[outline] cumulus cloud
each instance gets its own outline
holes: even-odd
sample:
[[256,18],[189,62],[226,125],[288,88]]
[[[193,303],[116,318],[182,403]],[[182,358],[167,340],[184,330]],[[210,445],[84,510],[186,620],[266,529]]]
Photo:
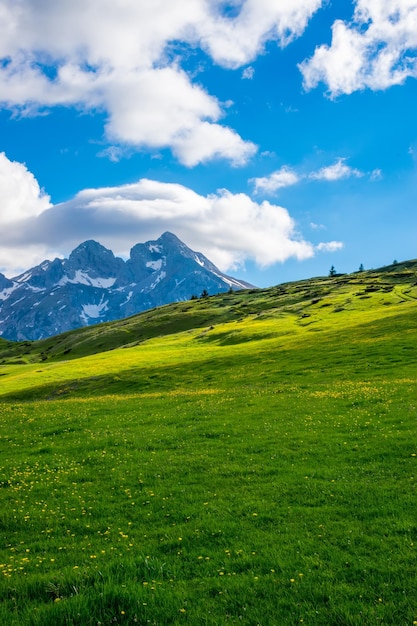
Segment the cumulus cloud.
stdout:
[[204,253],[224,271],[233,270],[250,260],[263,267],[292,258],[300,260],[312,257],[318,248],[303,238],[287,209],[267,201],[257,202],[244,193],[232,193],[225,188],[205,197],[182,185],[145,179],[127,185],[83,190],[70,200],[53,206],[33,176],[24,165],[10,162],[5,155],[0,154],[0,180],[4,211],[1,218],[7,228],[0,229],[0,271],[8,276],[13,276],[47,258],[66,255],[83,240],[95,238],[118,254],[127,257],[131,245],[155,238],[167,230],[175,233],[189,246]]
[[221,8],[227,3],[223,0],[212,0],[207,3],[210,18],[198,25],[199,36],[203,46],[207,49],[214,60],[225,67],[236,68],[246,64],[254,59],[264,48],[265,43],[269,40],[275,40],[283,47],[302,34],[310,18],[322,5],[322,0],[291,0],[291,2],[276,2],[276,0],[239,0],[235,3],[239,9],[234,19],[221,17]]
[[51,206],[49,196],[41,190],[37,180],[24,164],[17,162],[10,161],[3,151],[0,154],[0,225],[3,226],[7,224],[23,218],[37,216]]
[[317,250],[321,252],[335,252],[343,248],[344,246],[343,242],[336,241],[333,241],[329,242],[323,242],[319,243],[316,247],[316,251]]
[[250,80],[253,79],[255,72],[254,68],[251,66],[247,66],[242,72],[242,78]]
[[2,243],[0,249],[0,272],[10,278],[21,274],[28,269],[40,264],[47,258],[52,259],[58,257],[64,257],[61,253],[48,245],[43,246],[39,244],[18,247]]
[[312,58],[304,61],[299,67],[303,75],[305,89],[312,89],[322,82],[326,84],[331,97],[369,88],[373,90],[385,89],[393,85],[402,84],[409,77],[417,78],[417,0],[357,0],[352,22],[348,23],[337,19],[332,26],[332,42],[330,46],[324,45],[317,47]]
[[249,142],[243,142],[239,135],[231,129],[223,127],[217,124],[210,124],[207,122],[203,122],[196,125],[193,132],[186,132],[173,139],[172,144],[172,150],[182,163],[190,167],[194,166],[211,158],[218,157],[224,157],[230,160],[233,165],[237,166],[244,165],[249,158],[256,152],[256,146]]
[[350,167],[345,163],[345,159],[339,158],[334,164],[322,168],[316,172],[312,172],[309,176],[310,179],[315,180],[335,181],[347,178],[354,177],[361,177],[365,174],[359,170],[355,168]]
[[108,158],[111,162],[116,163],[120,161],[124,157],[124,153],[123,149],[119,146],[109,146],[98,152],[97,155],[100,158]]
[[265,177],[253,178],[250,182],[254,183],[255,192],[262,192],[273,193],[282,188],[296,184],[300,180],[300,176],[293,170],[287,166],[283,166],[282,168]]
[[326,228],[326,226],[322,224],[318,224],[314,222],[311,222],[310,224],[310,228],[313,230],[325,230]]
[[45,243],[45,237],[52,245],[58,240],[64,246],[71,246],[90,237],[98,238],[119,254],[126,255],[129,247],[138,241],[155,237],[167,230],[174,232],[190,246],[203,252],[224,270],[235,268],[252,258],[259,266],[264,266],[293,257],[301,260],[313,255],[313,246],[298,234],[295,223],[285,208],[267,202],[257,203],[244,193],[234,194],[224,189],[205,197],[182,185],[165,183],[142,178],[137,183],[111,188],[82,190],[72,201],[57,205],[41,215],[36,226],[32,224],[31,235],[34,240]]
[[383,174],[381,169],[379,168],[377,168],[373,170],[370,175],[370,180],[373,182],[378,181],[383,179]]
[[27,115],[59,105],[79,107],[84,110],[102,110],[107,115],[106,134],[111,143],[153,149],[170,148],[183,164],[190,166],[218,157],[230,160],[236,165],[243,164],[256,150],[255,146],[222,123],[227,108],[181,67],[188,48],[199,49],[209,55],[215,63],[227,68],[235,69],[250,64],[264,49],[266,42],[273,40],[282,46],[301,35],[314,12],[321,6],[323,0],[294,0],[290,3],[278,3],[274,0],[236,0],[234,15],[227,14],[225,0],[154,0],[150,3],[133,0],[20,0],[0,0],[0,105]]
[[[280,189],[286,187],[305,181],[309,182],[315,180],[333,182],[352,177],[359,178],[365,176],[365,173],[346,164],[346,158],[338,158],[335,163],[310,173],[299,173],[287,166],[285,166],[269,175],[264,177],[250,179],[250,182],[254,185],[255,193],[260,193],[272,195]],[[374,181],[382,178],[382,173],[380,169],[376,169],[369,173],[370,180]]]

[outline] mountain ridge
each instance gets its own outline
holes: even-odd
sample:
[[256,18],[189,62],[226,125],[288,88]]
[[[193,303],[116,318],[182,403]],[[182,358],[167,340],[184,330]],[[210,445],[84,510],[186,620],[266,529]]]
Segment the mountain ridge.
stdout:
[[134,245],[130,252],[130,257],[125,261],[94,240],[88,240],[80,244],[64,259],[47,260],[10,280],[0,273],[0,337],[15,341],[38,340],[81,327],[124,318],[142,311],[173,302],[187,300],[205,290],[209,294],[252,287],[250,284],[226,275],[201,253],[192,250],[172,233],[165,232],[158,239]]

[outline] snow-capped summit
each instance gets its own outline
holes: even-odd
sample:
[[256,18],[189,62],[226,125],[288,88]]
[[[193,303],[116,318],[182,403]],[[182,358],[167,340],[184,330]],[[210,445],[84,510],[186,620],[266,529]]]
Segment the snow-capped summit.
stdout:
[[206,290],[210,294],[252,286],[224,274],[203,255],[190,249],[172,233],[166,232],[156,240],[137,244],[130,250],[130,258],[125,261],[94,240],[85,241],[72,251],[68,259],[47,260],[11,280],[0,274],[0,336],[13,340],[34,340],[54,335],[82,326],[119,319],[151,308],[172,302],[185,300]]

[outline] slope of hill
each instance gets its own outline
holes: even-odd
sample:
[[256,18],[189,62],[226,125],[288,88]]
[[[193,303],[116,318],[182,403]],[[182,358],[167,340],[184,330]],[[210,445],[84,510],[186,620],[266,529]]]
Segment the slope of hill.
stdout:
[[151,338],[243,319],[265,319],[266,316],[292,319],[295,328],[311,325],[331,313],[344,313],[343,318],[351,312],[360,312],[368,309],[377,310],[380,315],[386,315],[389,306],[415,300],[417,296],[417,261],[409,261],[379,269],[332,277],[321,277],[279,285],[266,289],[252,289],[220,294],[207,298],[201,298],[171,304],[147,311],[121,320],[78,329],[40,341],[7,342],[4,349],[0,340],[0,364],[16,359],[28,362],[62,359],[66,360],[143,342]]
[[250,290],[170,305],[121,321],[75,331],[43,341],[2,346],[0,373],[0,523],[5,540],[0,547],[0,623],[23,626],[122,624],[277,624],[287,626],[298,624],[362,626],[412,624],[417,620],[415,597],[416,522],[417,402],[417,263],[411,262],[376,271],[297,282],[264,290]]

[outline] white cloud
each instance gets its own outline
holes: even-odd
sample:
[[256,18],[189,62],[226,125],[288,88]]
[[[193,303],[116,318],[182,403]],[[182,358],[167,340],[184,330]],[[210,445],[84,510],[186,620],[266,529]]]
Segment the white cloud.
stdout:
[[236,132],[229,128],[226,128],[217,124],[210,124],[207,122],[201,122],[194,127],[193,132],[186,132],[173,139],[172,144],[173,153],[178,157],[181,162],[190,167],[194,166],[211,158],[218,157],[224,157],[230,160],[234,166],[244,165],[249,158],[256,152],[256,146],[249,142],[244,142]]
[[[27,114],[59,105],[75,106],[85,110],[103,110],[107,116],[106,134],[111,143],[155,149],[168,148],[188,167],[213,158],[224,158],[241,165],[254,153],[256,147],[220,122],[228,109],[181,68],[182,57],[190,46],[205,51],[217,63],[227,68],[237,69],[251,62],[262,52],[267,41],[274,40],[283,46],[302,33],[313,13],[321,6],[322,0],[294,0],[290,3],[278,3],[274,0],[236,0],[235,17],[224,15],[224,0],[154,0],[148,3],[132,0],[21,0],[0,0],[0,106]],[[200,141],[203,137],[207,142],[202,148]]]
[[343,248],[344,246],[343,242],[336,241],[332,241],[330,242],[324,242],[320,243],[316,246],[316,250],[320,252],[335,252]]
[[17,247],[2,244],[0,250],[0,273],[4,274],[9,278],[17,276],[24,272],[24,271],[41,263],[48,258],[51,259],[64,256],[58,252],[56,252],[50,246],[37,244]]
[[322,168],[316,172],[311,173],[309,176],[310,179],[315,180],[335,181],[351,177],[361,177],[365,174],[359,170],[351,167],[345,164],[345,159],[339,158],[334,164]]
[[383,176],[382,170],[379,168],[375,168],[370,174],[370,180],[373,182],[377,181],[382,180]]
[[317,47],[312,58],[304,61],[299,67],[303,75],[305,88],[312,89],[322,82],[327,85],[331,97],[369,88],[375,90],[385,89],[393,85],[402,84],[409,77],[417,78],[417,0],[356,0],[355,12],[350,24],[337,19],[332,26],[332,42],[330,46],[324,45]]
[[255,178],[250,181],[254,183],[256,193],[261,192],[273,193],[282,188],[293,185],[299,182],[300,178],[296,172],[287,166],[283,166],[282,168],[265,177]]
[[251,66],[245,67],[242,73],[242,78],[250,80],[253,79],[255,72],[254,68]]
[[142,179],[134,184],[111,188],[83,190],[70,202],[58,205],[44,216],[46,220],[53,219],[53,212],[60,223],[66,223],[77,214],[83,216],[73,233],[63,230],[72,238],[85,239],[94,233],[120,254],[127,254],[129,246],[146,237],[152,238],[167,230],[174,232],[192,248],[202,251],[223,270],[234,268],[251,258],[261,267],[293,257],[300,259],[309,258],[313,253],[313,246],[298,235],[294,222],[285,208],[265,202],[257,203],[244,194],[234,194],[224,189],[204,197],[190,189],[178,184],[163,183],[147,179]]
[[225,3],[221,0],[213,0],[207,3],[210,8],[210,18],[199,24],[198,28],[203,46],[207,49],[214,60],[225,67],[236,68],[246,64],[256,58],[259,53],[263,51],[265,43],[269,40],[276,40],[283,47],[302,34],[310,18],[322,6],[322,0],[291,0],[291,2],[278,2],[274,0],[239,0],[238,4],[240,10],[234,19],[222,19],[218,13],[218,7]]
[[10,161],[3,151],[0,154],[0,225],[2,226],[21,219],[38,215],[50,206],[50,198],[41,190],[37,181],[31,172],[29,172],[25,165],[21,163]]
[[[269,175],[264,177],[250,179],[249,182],[254,183],[255,193],[273,194],[280,189],[289,186],[297,184],[303,181],[322,180],[322,181],[333,182],[343,179],[354,177],[359,178],[365,176],[365,173],[356,168],[351,167],[345,163],[346,158],[338,158],[336,162],[329,166],[325,166],[318,170],[308,174],[304,173],[299,173],[287,166],[285,166]],[[382,173],[380,169],[376,169],[369,173],[370,181],[378,180],[382,177]]]
[[123,149],[119,146],[110,146],[102,150],[97,153],[97,156],[101,158],[108,158],[111,162],[116,163],[120,161],[124,155]]
[[[316,248],[302,237],[287,209],[267,201],[256,202],[244,193],[232,193],[225,189],[203,196],[182,185],[142,179],[135,183],[122,186],[82,190],[71,201],[51,206],[48,196],[42,193],[36,180],[23,164],[10,162],[3,153],[0,157],[0,181],[4,181],[3,206],[9,209],[1,215],[8,228],[0,229],[0,271],[11,277],[47,258],[66,255],[78,244],[86,239],[95,238],[118,254],[126,257],[132,245],[158,236],[167,230],[173,232],[192,248],[203,252],[224,271],[230,271],[250,260],[263,267],[292,258],[302,260],[313,256]],[[15,186],[9,183],[15,176]],[[20,197],[18,191],[26,190]]]

